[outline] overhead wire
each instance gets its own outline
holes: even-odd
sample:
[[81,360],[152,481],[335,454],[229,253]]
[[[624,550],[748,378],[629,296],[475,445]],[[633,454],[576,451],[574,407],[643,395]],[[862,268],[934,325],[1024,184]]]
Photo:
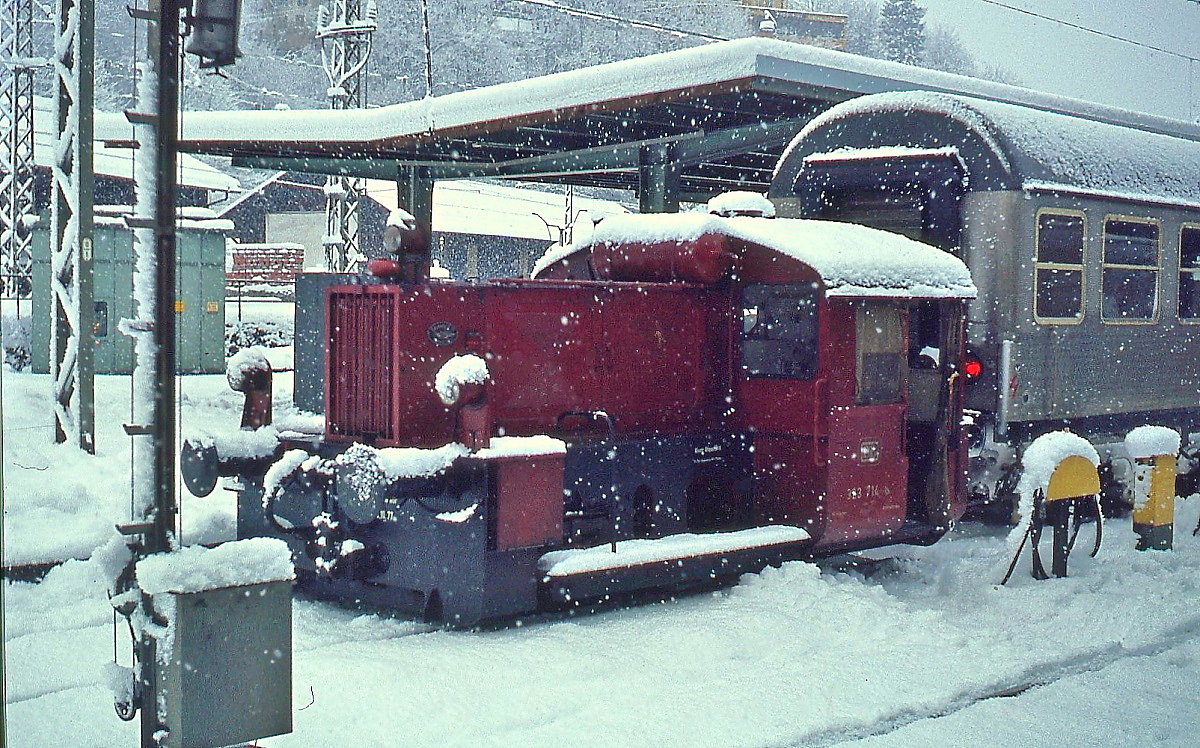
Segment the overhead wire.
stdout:
[[[1079,24],[1067,21],[994,0],[977,0],[983,3],[995,6],[1089,33],[1105,38],[1133,45],[1157,52],[1182,58],[1193,62],[1200,61],[1200,58],[1177,52],[1160,47],[1084,26]],[[1200,4],[1200,0],[1186,0],[1192,2]]]
[[[1189,119],[1196,119],[1195,89],[1196,63],[1200,62],[1200,58],[1102,31],[1019,7],[995,0],[977,0],[982,3],[998,7],[1101,37],[1185,60],[1188,65],[1187,79],[1188,113]],[[1200,4],[1200,0],[1185,0],[1193,3]]]
[[678,36],[694,37],[711,42],[730,41],[729,37],[722,36],[664,25],[646,21],[626,18],[613,14],[581,9],[550,0],[511,0],[519,3],[551,10],[569,15],[597,20],[602,20],[638,28],[663,32]]

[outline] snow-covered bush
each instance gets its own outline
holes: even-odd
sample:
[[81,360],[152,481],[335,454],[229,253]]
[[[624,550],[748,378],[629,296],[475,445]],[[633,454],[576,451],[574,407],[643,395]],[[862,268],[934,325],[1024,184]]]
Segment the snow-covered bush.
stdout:
[[257,346],[272,348],[291,346],[294,341],[294,326],[291,321],[257,320],[227,323],[225,332],[226,352],[227,358],[246,348]]
[[0,318],[0,335],[3,347],[3,363],[13,370],[19,371],[25,369],[29,365],[31,354],[31,326],[32,318],[28,316],[4,315]]

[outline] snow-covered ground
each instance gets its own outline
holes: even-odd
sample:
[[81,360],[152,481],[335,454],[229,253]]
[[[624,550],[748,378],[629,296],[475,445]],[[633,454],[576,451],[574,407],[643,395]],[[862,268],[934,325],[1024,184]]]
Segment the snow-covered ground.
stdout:
[[[1006,543],[996,534],[958,533],[930,549],[905,549],[870,577],[799,562],[749,577],[728,590],[577,618],[542,620],[498,631],[448,632],[305,600],[295,601],[295,734],[261,741],[262,746],[561,746],[565,745],[746,746],[829,745],[858,742],[892,746],[1194,746],[1200,723],[1200,543],[1188,533],[1200,511],[1200,497],[1181,503],[1175,552],[1135,552],[1127,520],[1107,522],[1108,539],[1097,560],[1073,557],[1070,578],[1037,582],[1020,572],[1007,587],[996,587]],[[73,561],[51,572],[43,583],[10,585],[5,609],[8,656],[9,746],[111,746],[136,744],[135,728],[116,719],[100,668],[113,657],[112,619],[96,567]]]
[[[302,599],[295,601],[294,734],[260,741],[263,747],[306,746],[770,746],[863,744],[890,746],[1195,746],[1200,720],[1200,541],[1190,535],[1200,510],[1200,495],[1178,503],[1175,552],[1136,552],[1128,519],[1107,521],[1105,545],[1095,560],[1081,548],[1071,558],[1070,577],[1040,582],[1030,579],[1026,560],[1006,587],[996,586],[1008,559],[1006,532],[965,525],[932,548],[888,548],[869,576],[836,564],[793,563],[744,578],[733,588],[633,608],[575,617],[544,617],[499,630],[451,632]],[[98,564],[76,559],[56,568],[40,584],[16,583],[4,588],[8,747],[136,745],[136,724],[118,721],[102,671],[115,655],[113,617]],[[49,445],[49,381],[42,375],[3,373],[5,448],[5,559],[26,562],[87,556],[128,512],[127,379],[98,377],[98,456]],[[236,422],[242,401],[219,377],[184,377],[180,387],[184,430]],[[225,491],[197,500],[184,492],[183,525],[189,540],[231,537],[233,500]],[[290,378],[280,374],[275,391],[279,416],[289,418]],[[128,665],[128,634],[118,629],[118,660]]]

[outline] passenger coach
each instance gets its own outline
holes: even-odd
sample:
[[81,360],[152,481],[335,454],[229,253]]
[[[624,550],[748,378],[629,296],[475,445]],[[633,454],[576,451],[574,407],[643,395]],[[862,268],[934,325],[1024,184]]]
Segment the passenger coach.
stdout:
[[[1200,387],[1200,142],[1013,105],[938,93],[912,92],[865,96],[840,105],[813,120],[792,142],[778,166],[770,193],[781,215],[847,221],[897,231],[947,250],[966,260],[980,294],[969,308],[966,407],[977,412],[971,463],[971,493],[976,504],[1009,495],[1021,448],[1039,434],[1066,426],[1088,437],[1101,450],[1106,499],[1127,502],[1129,465],[1119,445],[1127,430],[1145,423],[1173,426],[1186,435],[1196,433]],[[910,349],[938,327],[930,308],[911,327]],[[1195,458],[1195,440],[1185,452]]]

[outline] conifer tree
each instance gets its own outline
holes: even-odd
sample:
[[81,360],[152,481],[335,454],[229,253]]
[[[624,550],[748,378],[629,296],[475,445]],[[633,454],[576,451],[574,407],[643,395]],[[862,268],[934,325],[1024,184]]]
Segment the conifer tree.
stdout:
[[907,64],[918,65],[922,63],[924,56],[925,34],[924,15],[926,11],[912,0],[885,0],[880,12],[878,26],[878,45],[880,56],[886,59]]

